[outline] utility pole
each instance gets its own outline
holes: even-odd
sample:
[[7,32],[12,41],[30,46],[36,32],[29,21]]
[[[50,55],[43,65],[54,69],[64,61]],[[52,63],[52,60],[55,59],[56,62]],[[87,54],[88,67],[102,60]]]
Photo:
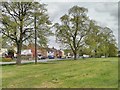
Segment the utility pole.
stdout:
[[37,36],[36,33],[37,35],[36,26],[36,14],[35,12],[34,23],[35,35],[35,64],[37,64]]

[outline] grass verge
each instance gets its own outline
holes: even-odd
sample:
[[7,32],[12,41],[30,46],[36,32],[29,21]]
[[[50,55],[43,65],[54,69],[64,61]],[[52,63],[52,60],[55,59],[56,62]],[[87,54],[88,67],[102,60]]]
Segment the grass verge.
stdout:
[[117,88],[118,86],[118,58],[87,58],[89,59],[72,60],[58,61],[54,61],[46,63],[41,63],[37,64],[37,65],[33,64],[19,65],[21,66],[15,65],[10,65],[2,66],[2,84],[3,88]]

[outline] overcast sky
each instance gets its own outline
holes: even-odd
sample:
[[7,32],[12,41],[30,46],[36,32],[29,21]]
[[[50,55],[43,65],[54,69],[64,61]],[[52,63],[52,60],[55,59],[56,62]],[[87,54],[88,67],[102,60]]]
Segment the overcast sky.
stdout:
[[[50,20],[54,23],[60,22],[60,20],[59,20],[61,16],[67,13],[68,13],[68,11],[72,6],[77,5],[81,7],[84,7],[88,9],[88,13],[87,15],[92,19],[96,21],[97,21],[98,24],[102,26],[106,26],[112,29],[113,33],[114,34],[118,44],[119,44],[119,51],[120,49],[120,39],[118,41],[118,37],[120,38],[120,30],[118,33],[118,1],[120,0],[93,0],[91,3],[91,0],[33,0],[36,1],[41,2],[47,4],[47,7],[46,7],[48,11],[49,17],[50,15]],[[56,43],[55,36],[51,36],[50,38],[49,36],[49,47],[56,47],[54,48],[60,49],[60,45]],[[119,7],[120,9],[120,4]],[[120,11],[119,12],[120,14]]]
[[[112,29],[117,41],[118,43],[118,2],[77,2],[79,1],[75,2],[63,2],[65,1],[59,2],[45,2],[41,1],[46,4],[47,4],[47,8],[49,16],[50,16],[50,20],[54,23],[60,22],[60,20],[59,20],[62,15],[66,14],[71,7],[75,5],[77,5],[81,7],[84,7],[88,9],[88,16],[92,19],[96,21],[97,21],[98,24],[102,26],[106,26]],[[59,44],[56,43],[55,37],[50,37],[49,40],[50,40],[49,42],[49,46],[51,47],[55,46],[54,47],[59,49],[59,47],[60,49]]]

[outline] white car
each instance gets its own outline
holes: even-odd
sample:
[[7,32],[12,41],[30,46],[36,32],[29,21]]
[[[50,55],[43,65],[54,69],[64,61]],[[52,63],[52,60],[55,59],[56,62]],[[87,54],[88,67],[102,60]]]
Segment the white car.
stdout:
[[83,55],[84,58],[89,58],[89,55]]
[[41,59],[46,59],[46,57],[41,55],[38,55],[38,60]]

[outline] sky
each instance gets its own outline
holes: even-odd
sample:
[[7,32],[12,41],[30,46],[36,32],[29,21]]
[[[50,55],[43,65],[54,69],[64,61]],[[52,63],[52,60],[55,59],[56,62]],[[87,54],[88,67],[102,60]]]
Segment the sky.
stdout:
[[[47,4],[47,7],[46,7],[48,11],[49,17],[50,15],[50,20],[54,23],[59,23],[60,21],[60,17],[63,15],[68,13],[68,11],[72,6],[77,5],[81,7],[87,8],[88,9],[88,13],[87,14],[90,18],[91,19],[95,20],[97,23],[99,25],[104,27],[105,26],[109,27],[113,32],[113,34],[114,34],[117,41],[118,43],[118,4],[117,0],[112,0],[110,3],[110,0],[109,1],[108,3],[108,0],[99,0],[96,2],[90,2],[90,0],[84,0],[87,2],[82,2],[82,0],[80,2],[76,0],[72,1],[73,0],[67,1],[63,0],[56,2],[53,0],[47,1],[49,0],[45,0],[41,2]],[[56,43],[56,39],[55,36],[51,36],[50,38],[49,36],[49,47],[54,47],[58,49],[62,48],[61,47],[60,44]]]
[[[59,23],[60,21],[60,17],[63,15],[68,13],[68,11],[72,6],[77,5],[81,7],[87,8],[88,9],[88,13],[87,14],[90,18],[91,19],[95,20],[98,24],[98,25],[102,26],[106,26],[110,28],[111,29],[112,29],[114,35],[118,44],[119,44],[119,48],[120,46],[120,41],[118,41],[118,37],[120,38],[120,33],[119,36],[118,35],[119,31],[118,33],[118,2],[120,0],[92,0],[92,3],[91,0],[39,0],[41,1],[37,0],[33,0],[36,1],[41,2],[48,5],[45,7],[47,8],[49,17],[50,17],[50,20],[54,23]],[[49,44],[48,42],[49,47],[54,47],[58,49],[62,48],[62,46],[56,42],[56,40],[55,36],[51,36],[50,38],[49,36]],[[54,30],[53,30],[54,32],[56,31]]]

